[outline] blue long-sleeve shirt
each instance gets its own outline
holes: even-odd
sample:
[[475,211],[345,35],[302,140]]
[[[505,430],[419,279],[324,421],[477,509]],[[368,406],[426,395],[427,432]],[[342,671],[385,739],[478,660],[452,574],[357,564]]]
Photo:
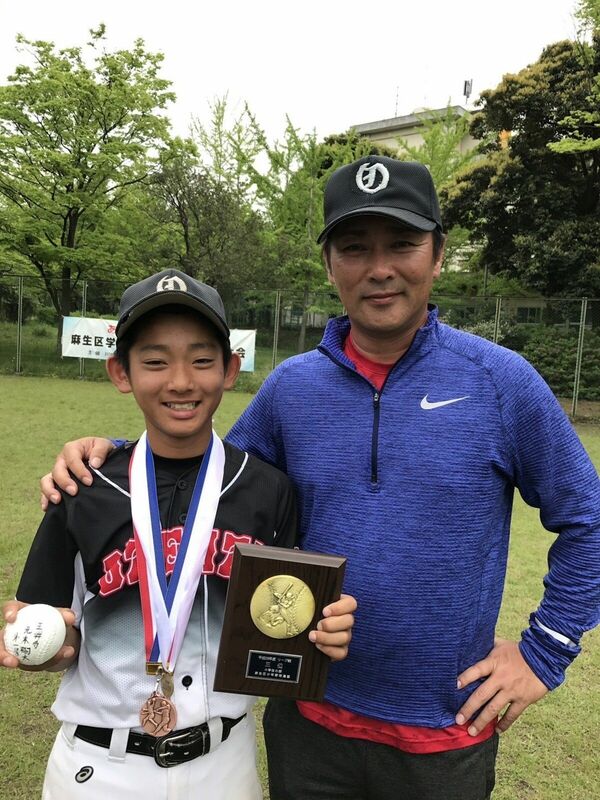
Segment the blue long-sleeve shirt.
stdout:
[[348,556],[344,590],[358,598],[359,610],[348,660],[331,665],[326,699],[354,712],[399,723],[437,727],[448,726],[473,687],[457,690],[457,675],[491,651],[504,583],[514,486],[529,504],[540,508],[542,525],[558,535],[550,550],[543,598],[520,642],[522,655],[539,678],[551,689],[563,681],[565,668],[578,653],[581,634],[600,620],[600,480],[572,427],[546,383],[520,355],[440,323],[433,309],[405,355],[394,365],[380,393],[357,372],[342,350],[350,325],[346,317],[330,321],[318,349],[286,361],[273,372],[229,434],[228,440],[287,472],[298,492],[302,548]]

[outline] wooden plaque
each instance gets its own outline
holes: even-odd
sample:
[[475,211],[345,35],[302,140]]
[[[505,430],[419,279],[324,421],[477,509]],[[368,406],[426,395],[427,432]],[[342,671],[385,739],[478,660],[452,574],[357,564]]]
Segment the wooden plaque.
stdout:
[[[227,598],[213,690],[263,696],[284,696],[289,698],[318,701],[323,699],[330,660],[308,638],[309,632],[315,629],[325,606],[339,599],[341,591],[346,559],[341,557],[284,548],[236,543]],[[311,596],[314,600],[314,612],[310,608]]]

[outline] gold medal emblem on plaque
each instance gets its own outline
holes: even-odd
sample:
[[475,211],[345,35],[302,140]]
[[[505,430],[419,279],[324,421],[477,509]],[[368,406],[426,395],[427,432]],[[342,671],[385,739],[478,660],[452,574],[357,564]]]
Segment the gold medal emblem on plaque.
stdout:
[[250,612],[253,622],[260,631],[271,638],[280,639],[291,638],[303,632],[309,625],[313,618],[315,610],[315,602],[314,597],[308,585],[298,578],[290,575],[275,575],[262,582],[255,590],[250,602]]

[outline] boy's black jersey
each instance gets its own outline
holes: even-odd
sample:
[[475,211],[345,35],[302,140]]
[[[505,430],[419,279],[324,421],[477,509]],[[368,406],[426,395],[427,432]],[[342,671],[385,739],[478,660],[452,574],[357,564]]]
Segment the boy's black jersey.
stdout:
[[[128,472],[133,445],[128,444],[114,451],[89,488],[81,483],[76,497],[63,494],[63,502],[49,508],[33,541],[16,597],[26,603],[42,602],[75,609],[83,636],[78,662],[65,674],[52,710],[60,720],[102,727],[139,727],[139,710],[153,689],[155,679],[145,675],[145,656],[137,569],[131,517]],[[296,507],[290,482],[283,473],[224,442],[225,462],[222,492],[198,590],[175,671],[175,693],[173,698],[178,710],[178,728],[198,724],[213,716],[240,717],[252,700],[243,696],[211,692],[227,586],[235,542],[293,547],[296,534]],[[167,576],[172,572],[201,458],[178,460],[154,457]]]

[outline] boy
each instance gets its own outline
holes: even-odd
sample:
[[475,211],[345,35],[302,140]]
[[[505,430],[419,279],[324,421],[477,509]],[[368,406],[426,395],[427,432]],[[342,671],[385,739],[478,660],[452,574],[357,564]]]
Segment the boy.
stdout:
[[[117,331],[117,354],[106,362],[110,379],[121,393],[132,393],[145,418],[146,430],[136,445],[126,444],[116,450],[91,487],[80,486],[80,492],[45,515],[32,546],[17,593],[19,603],[45,602],[62,608],[68,627],[67,641],[55,658],[40,668],[59,669],[72,664],[62,680],[52,711],[63,723],[48,761],[42,800],[105,797],[108,791],[118,791],[120,798],[164,799],[201,797],[228,800],[262,797],[255,767],[254,729],[250,712],[253,698],[212,692],[225,596],[235,542],[250,542],[291,547],[295,543],[296,519],[295,503],[288,479],[278,470],[221,441],[212,430],[212,418],[226,389],[233,387],[240,367],[239,356],[231,353],[223,305],[217,291],[176,270],[167,270],[129,287],[122,296]],[[344,598],[324,611],[327,617],[309,637],[333,659],[345,656],[354,601]],[[0,640],[0,664],[17,665]],[[4,618],[12,621],[18,604],[9,604]]]

